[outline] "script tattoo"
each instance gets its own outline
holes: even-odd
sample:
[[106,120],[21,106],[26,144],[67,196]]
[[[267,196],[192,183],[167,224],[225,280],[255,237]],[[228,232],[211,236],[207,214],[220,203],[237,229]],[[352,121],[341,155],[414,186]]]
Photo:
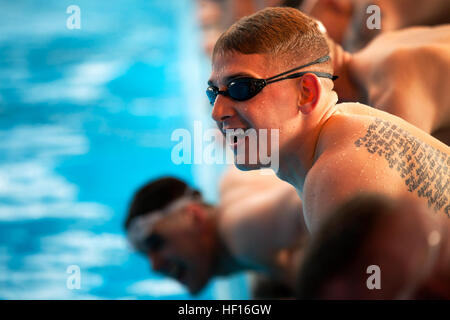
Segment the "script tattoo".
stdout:
[[428,201],[428,206],[436,211],[443,210],[450,218],[450,156],[442,152],[419,140],[406,131],[394,124],[377,118],[373,123],[369,125],[366,135],[355,141],[355,145],[358,147],[364,146],[370,154],[376,154],[385,158],[388,163],[390,168],[394,169],[398,172],[408,188],[408,192],[416,192],[419,197],[425,197]]

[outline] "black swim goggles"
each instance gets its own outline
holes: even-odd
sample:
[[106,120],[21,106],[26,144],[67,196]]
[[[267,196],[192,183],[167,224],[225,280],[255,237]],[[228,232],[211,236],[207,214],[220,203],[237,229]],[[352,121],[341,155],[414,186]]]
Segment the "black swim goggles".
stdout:
[[266,79],[258,79],[246,77],[237,78],[230,81],[227,85],[227,89],[223,91],[216,87],[211,85],[207,88],[206,93],[211,104],[214,105],[216,99],[219,94],[226,96],[228,96],[234,100],[239,101],[249,100],[258,94],[266,85],[283,80],[298,78],[308,73],[312,73],[319,77],[328,78],[334,80],[338,77],[325,72],[309,71],[299,72],[290,74],[291,72],[316,64],[327,61],[331,58],[327,55],[309,63],[301,66],[300,66]]

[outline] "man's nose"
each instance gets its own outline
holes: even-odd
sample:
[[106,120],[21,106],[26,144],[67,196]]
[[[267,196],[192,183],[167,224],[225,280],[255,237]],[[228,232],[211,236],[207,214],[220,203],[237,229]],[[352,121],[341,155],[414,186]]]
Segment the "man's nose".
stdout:
[[228,97],[222,95],[218,95],[215,101],[212,112],[212,117],[217,123],[223,122],[228,119],[232,117],[235,113],[235,111],[232,105],[233,105],[233,101]]

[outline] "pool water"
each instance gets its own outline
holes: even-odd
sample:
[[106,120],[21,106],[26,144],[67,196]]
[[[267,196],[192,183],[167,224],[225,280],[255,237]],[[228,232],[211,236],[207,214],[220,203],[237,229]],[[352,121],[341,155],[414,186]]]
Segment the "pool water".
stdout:
[[[190,128],[194,119],[211,126],[204,90],[209,65],[201,50],[201,39],[195,20],[195,1],[183,0],[96,1],[88,0],[67,1],[53,0],[43,2],[17,0],[0,2],[0,299],[200,299],[248,298],[246,279],[242,274],[227,280],[214,281],[198,296],[192,297],[178,283],[152,272],[147,261],[129,248],[121,225],[133,190],[150,179],[166,174],[172,174],[185,179],[206,192],[207,199],[215,201],[216,179],[223,168],[197,165],[175,165],[170,159],[173,143],[169,135],[177,128]],[[70,15],[65,10],[74,3],[80,8],[81,29],[67,29],[66,22]],[[68,287],[69,266],[80,267],[80,289]]]

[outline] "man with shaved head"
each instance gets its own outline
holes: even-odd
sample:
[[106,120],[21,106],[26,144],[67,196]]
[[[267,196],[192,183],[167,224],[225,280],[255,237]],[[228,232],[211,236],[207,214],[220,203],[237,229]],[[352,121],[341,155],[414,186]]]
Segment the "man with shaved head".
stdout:
[[[325,37],[318,28],[316,21],[294,9],[286,8],[268,8],[240,20],[230,27],[218,40],[213,51],[211,75],[207,95],[213,107],[212,116],[224,134],[230,130],[246,131],[252,129],[259,135],[263,129],[271,135],[279,135],[278,143],[279,163],[278,177],[294,186],[303,202],[303,212],[308,228],[313,232],[318,228],[321,222],[332,210],[360,192],[375,192],[397,198],[409,195],[441,215],[448,217],[450,213],[450,152],[449,147],[418,128],[395,116],[359,103],[349,103],[337,104],[337,95],[333,88],[333,67],[329,57],[329,48]],[[248,170],[269,166],[258,158],[257,164],[237,159],[250,159],[249,135],[238,134],[230,146],[235,152],[235,163],[238,168]],[[267,145],[261,145],[261,141],[273,141],[268,138],[259,140],[256,150],[267,149]]]

